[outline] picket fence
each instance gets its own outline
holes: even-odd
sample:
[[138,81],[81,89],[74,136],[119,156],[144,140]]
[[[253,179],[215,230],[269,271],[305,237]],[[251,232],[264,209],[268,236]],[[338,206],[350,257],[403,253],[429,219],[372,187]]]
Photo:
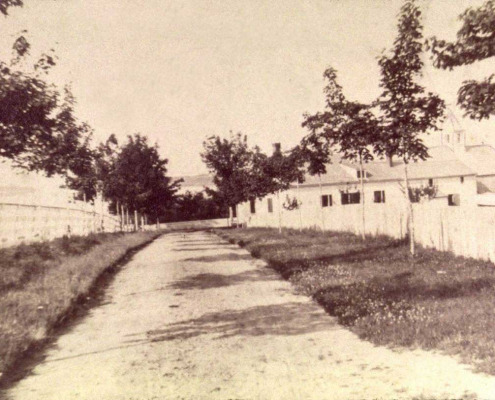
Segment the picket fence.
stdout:
[[121,230],[120,219],[116,216],[103,212],[98,213],[96,209],[90,210],[85,204],[78,207],[64,207],[9,203],[0,203],[0,247],[7,247],[23,242],[29,242],[54,239],[66,235],[85,235],[100,232],[115,232]]
[[[456,207],[451,207],[436,201],[426,202],[412,205],[415,224],[415,241],[425,247],[432,248],[442,251],[450,251],[457,255],[495,262],[495,207],[480,207],[476,206]],[[363,230],[361,208],[360,204],[351,206],[322,208],[317,206],[298,209],[290,211],[282,210],[280,217],[276,209],[272,214],[250,215],[248,210],[244,210],[244,220],[247,226],[270,227],[278,227],[281,220],[281,226],[298,229],[308,228],[348,232],[356,234],[361,234]],[[371,203],[365,207],[365,234],[374,236],[381,235],[397,238],[405,238],[408,231],[408,217],[405,207]]]

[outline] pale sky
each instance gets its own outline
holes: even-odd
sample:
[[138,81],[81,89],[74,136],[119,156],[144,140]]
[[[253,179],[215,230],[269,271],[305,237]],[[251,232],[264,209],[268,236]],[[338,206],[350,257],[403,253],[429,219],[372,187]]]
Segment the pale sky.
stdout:
[[[94,128],[97,142],[114,133],[123,140],[127,134],[141,132],[160,145],[162,155],[169,159],[169,172],[173,175],[191,175],[206,172],[199,155],[204,138],[211,135],[228,136],[230,130],[246,134],[251,144],[258,144],[269,153],[272,142],[281,142],[286,149],[296,144],[306,132],[300,127],[303,113],[319,111],[323,105],[323,71],[330,65],[337,69],[346,97],[369,102],[379,94],[379,72],[376,59],[383,49],[390,47],[395,35],[396,15],[402,2],[397,0],[150,0],[25,0],[24,8],[12,9],[9,17],[0,19],[0,56],[5,58],[18,31],[28,29],[34,52],[54,48],[59,59],[52,78],[59,83],[72,82],[73,91],[78,101],[77,114]],[[462,119],[462,112],[455,107],[457,89],[464,79],[479,78],[495,72],[494,58],[472,67],[462,67],[452,72],[434,70],[427,59],[424,82],[429,89],[437,91],[458,115],[461,126],[481,140],[495,141],[493,121],[480,123]],[[459,25],[457,17],[467,6],[481,4],[482,0],[423,0],[425,35],[453,39]]]

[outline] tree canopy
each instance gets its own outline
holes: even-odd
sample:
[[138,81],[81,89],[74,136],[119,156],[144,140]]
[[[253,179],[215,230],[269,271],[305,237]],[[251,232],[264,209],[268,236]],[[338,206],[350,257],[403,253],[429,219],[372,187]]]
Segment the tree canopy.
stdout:
[[[117,202],[132,211],[137,211],[154,219],[159,218],[172,204],[179,185],[180,181],[173,181],[167,174],[167,168],[168,160],[160,157],[157,145],[150,145],[147,138],[139,134],[127,137],[127,142],[111,155],[109,163],[105,165],[106,171],[98,171],[102,177],[103,191],[108,200],[115,206]],[[107,150],[113,141],[107,142],[103,149]]]
[[[459,17],[462,22],[462,26],[457,33],[457,40],[453,42],[438,39],[434,37],[428,41],[433,57],[434,65],[438,68],[451,70],[455,67],[472,64],[495,56],[495,0],[488,0],[481,6],[477,8],[468,8]],[[470,80],[464,81],[458,92],[458,103],[470,118],[478,120],[487,119],[495,114],[495,73],[480,81]]]
[[422,74],[423,63],[421,56],[423,49],[423,28],[420,20],[421,12],[415,0],[406,0],[400,11],[397,36],[390,52],[379,59],[381,74],[380,86],[383,91],[377,102],[382,113],[380,139],[377,149],[380,153],[401,158],[406,162],[427,158],[428,153],[420,135],[438,130],[438,124],[442,119],[445,106],[443,100],[437,95],[431,92],[427,92],[418,82]]

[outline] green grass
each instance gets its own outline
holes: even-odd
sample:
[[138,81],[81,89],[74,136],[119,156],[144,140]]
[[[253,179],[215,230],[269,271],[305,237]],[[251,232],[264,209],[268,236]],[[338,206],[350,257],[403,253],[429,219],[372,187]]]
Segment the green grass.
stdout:
[[130,234],[104,234],[58,239],[53,241],[17,246],[0,250],[0,377],[28,350],[46,341],[55,327],[69,314],[78,302],[89,294],[94,284],[101,275],[123,257],[128,251],[145,243],[157,236],[158,232],[141,232]]
[[368,238],[364,240],[352,234],[324,232],[286,230],[281,235],[274,229],[249,228],[217,232],[231,241],[246,247],[254,256],[267,260],[269,265],[291,281],[300,292],[313,297],[332,315],[362,338],[381,345],[441,350],[447,354],[458,355],[465,362],[486,373],[495,374],[495,275],[495,267],[492,263],[455,256],[449,253],[420,248],[415,259],[409,256],[407,243],[384,237]]

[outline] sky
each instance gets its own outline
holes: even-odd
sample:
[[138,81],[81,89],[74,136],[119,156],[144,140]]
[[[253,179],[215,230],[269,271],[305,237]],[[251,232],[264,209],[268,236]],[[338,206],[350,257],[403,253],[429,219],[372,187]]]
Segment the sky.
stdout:
[[[324,103],[322,74],[326,67],[334,66],[347,98],[371,102],[380,92],[377,58],[385,48],[390,48],[394,39],[401,0],[170,0],[26,0],[23,8],[12,9],[8,18],[0,18],[0,58],[8,57],[12,43],[19,31],[28,29],[33,56],[54,47],[59,62],[50,77],[59,85],[69,83],[78,102],[77,115],[95,129],[95,141],[103,141],[113,132],[123,142],[127,135],[140,132],[159,144],[162,155],[169,159],[169,173],[174,176],[193,175],[207,172],[199,156],[204,139],[212,135],[228,137],[230,131],[246,133],[250,143],[270,152],[272,143],[280,141],[285,149],[296,145],[306,132],[301,127],[303,113],[321,111]],[[495,143],[493,121],[480,123],[464,119],[456,104],[456,93],[463,80],[481,78],[495,71],[493,58],[469,67],[456,68],[453,72],[435,70],[425,55],[424,85],[439,93],[473,141]],[[453,39],[460,25],[457,17],[467,7],[482,4],[481,0],[423,0],[425,36],[437,35],[442,38]],[[452,128],[450,118],[445,129]]]

